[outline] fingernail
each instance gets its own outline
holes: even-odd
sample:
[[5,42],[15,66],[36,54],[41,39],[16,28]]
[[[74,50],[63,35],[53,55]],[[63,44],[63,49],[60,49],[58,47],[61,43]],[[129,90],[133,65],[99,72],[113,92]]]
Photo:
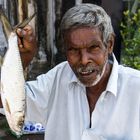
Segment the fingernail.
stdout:
[[26,31],[22,30],[22,34],[23,36],[26,35]]
[[19,28],[16,30],[19,32],[23,31]]
[[20,44],[19,47],[22,48],[23,48],[23,45]]

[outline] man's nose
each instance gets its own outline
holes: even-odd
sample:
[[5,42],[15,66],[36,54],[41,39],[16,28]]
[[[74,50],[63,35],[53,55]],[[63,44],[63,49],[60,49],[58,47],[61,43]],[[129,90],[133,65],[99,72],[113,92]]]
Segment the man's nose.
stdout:
[[82,49],[81,52],[81,64],[83,65],[87,65],[90,61],[91,63],[90,56],[89,51],[88,53],[86,49]]

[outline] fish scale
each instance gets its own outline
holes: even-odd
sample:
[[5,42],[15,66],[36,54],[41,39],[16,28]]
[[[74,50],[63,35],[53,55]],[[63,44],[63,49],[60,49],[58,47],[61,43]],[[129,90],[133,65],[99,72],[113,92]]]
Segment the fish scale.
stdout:
[[13,28],[7,18],[3,11],[0,10],[0,19],[2,24],[3,30],[4,33],[8,43],[8,47],[5,55],[4,56],[3,62],[1,68],[1,79],[0,86],[1,92],[0,90],[2,102],[6,117],[9,126],[14,133],[18,136],[22,135],[22,129],[24,121],[25,111],[25,104],[26,106],[25,97],[25,87],[24,89],[25,84],[24,73],[20,56],[20,54],[18,46],[18,37],[16,33],[16,29],[19,28],[24,28],[33,18],[36,14],[34,13],[33,15],[26,19],[21,23],[20,23]]
[[11,32],[11,33],[8,40],[8,49],[5,55],[2,67],[1,68],[1,94],[3,106],[5,110],[6,117],[9,125],[12,131],[16,133],[16,135],[20,135],[22,132],[22,127],[24,120],[25,102],[25,90],[24,86],[25,82],[23,74],[22,62],[21,61],[20,54],[18,48],[17,36],[15,32]]

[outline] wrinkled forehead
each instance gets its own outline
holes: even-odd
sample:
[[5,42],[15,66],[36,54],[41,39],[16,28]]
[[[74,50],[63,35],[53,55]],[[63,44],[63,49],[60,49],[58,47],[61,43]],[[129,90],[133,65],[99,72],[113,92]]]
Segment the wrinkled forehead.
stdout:
[[101,42],[102,40],[102,35],[100,31],[96,26],[96,28],[86,27],[78,27],[80,28],[72,29],[66,32],[64,36],[65,40],[65,44],[66,43],[73,46],[83,46],[90,45],[94,42]]

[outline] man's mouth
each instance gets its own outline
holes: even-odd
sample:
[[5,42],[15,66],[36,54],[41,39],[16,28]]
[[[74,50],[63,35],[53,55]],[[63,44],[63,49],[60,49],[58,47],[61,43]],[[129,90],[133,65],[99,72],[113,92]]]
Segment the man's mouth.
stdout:
[[86,76],[90,75],[96,71],[94,70],[90,70],[86,71],[79,71],[79,74],[83,76]]
[[98,73],[97,69],[96,69],[92,66],[89,66],[85,67],[81,67],[78,69],[78,73],[83,77],[92,76],[90,75],[97,74]]

